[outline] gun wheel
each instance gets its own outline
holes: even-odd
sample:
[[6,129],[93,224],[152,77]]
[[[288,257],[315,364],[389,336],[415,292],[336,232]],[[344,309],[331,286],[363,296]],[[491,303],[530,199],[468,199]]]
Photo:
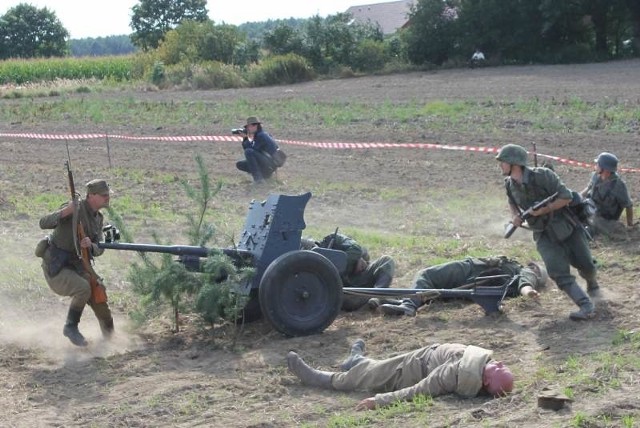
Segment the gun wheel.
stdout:
[[339,313],[342,302],[342,283],[338,271],[328,259],[317,253],[309,251],[294,251],[282,255],[273,261],[265,271],[259,287],[259,299],[262,312],[276,330],[288,336],[301,336],[319,333],[323,331],[333,322]]

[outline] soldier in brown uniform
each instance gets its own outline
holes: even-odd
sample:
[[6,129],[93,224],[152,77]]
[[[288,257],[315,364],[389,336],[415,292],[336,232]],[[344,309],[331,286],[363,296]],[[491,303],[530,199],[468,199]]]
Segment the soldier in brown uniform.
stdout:
[[[59,209],[42,217],[39,224],[42,229],[53,229],[52,233],[40,241],[36,250],[36,255],[42,258],[42,268],[49,287],[58,295],[72,297],[63,333],[75,346],[87,346],[87,341],[77,328],[85,305],[90,304],[99,322],[104,337],[109,338],[114,329],[113,320],[108,303],[94,303],[90,300],[91,296],[89,276],[76,252],[73,225],[74,204],[68,201]],[[97,179],[86,183],[86,198],[80,200],[77,209],[78,221],[83,225],[85,237],[77,245],[88,250],[91,257],[99,256],[105,251],[96,245],[102,239],[103,217],[99,210],[109,206],[110,196],[109,185],[103,180]]]
[[360,410],[386,406],[400,400],[410,400],[418,394],[436,396],[453,393],[467,398],[474,397],[484,392],[493,396],[500,396],[513,390],[513,376],[509,369],[501,362],[491,359],[492,351],[476,346],[453,343],[435,344],[413,351],[383,360],[376,360],[363,357],[365,343],[359,338],[352,346],[350,357],[340,366],[345,372],[328,372],[312,369],[293,351],[287,355],[288,368],[306,385],[341,391],[369,391],[377,394],[361,401],[356,408]]

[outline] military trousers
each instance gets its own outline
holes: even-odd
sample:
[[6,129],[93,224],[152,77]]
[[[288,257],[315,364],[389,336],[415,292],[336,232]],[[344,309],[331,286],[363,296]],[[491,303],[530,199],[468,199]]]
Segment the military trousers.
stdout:
[[536,242],[537,249],[541,256],[544,262],[549,275],[560,289],[565,290],[576,282],[575,277],[571,273],[571,266],[575,267],[583,278],[590,280],[595,279],[597,271],[588,243],[585,233],[580,228],[574,228],[573,232],[564,241],[559,241],[550,236],[545,231],[541,234]]

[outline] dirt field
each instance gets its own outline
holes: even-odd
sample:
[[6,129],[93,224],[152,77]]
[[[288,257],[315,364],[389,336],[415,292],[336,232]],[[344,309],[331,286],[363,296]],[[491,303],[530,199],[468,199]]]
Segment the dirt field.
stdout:
[[[640,426],[640,366],[619,359],[614,339],[624,332],[634,339],[638,330],[639,243],[636,229],[627,241],[599,241],[592,251],[600,264],[600,281],[605,293],[595,320],[578,324],[566,317],[574,305],[551,283],[538,302],[517,299],[507,302],[504,315],[485,317],[478,305],[455,302],[436,302],[413,318],[390,318],[364,310],[342,315],[321,335],[286,339],[263,321],[247,325],[232,349],[232,327],[204,330],[186,317],[183,331],[174,335],[163,319],[135,330],[129,326],[126,293],[127,256],[110,252],[97,261],[97,270],[106,278],[112,298],[117,334],[112,343],[102,343],[94,316],[88,311],[79,327],[92,342],[87,351],[72,347],[61,333],[68,300],[56,297],[46,286],[31,251],[42,233],[36,226],[45,200],[35,198],[26,210],[18,195],[65,194],[62,164],[66,154],[64,142],[0,137],[0,151],[0,413],[3,426],[27,427],[40,426],[201,426],[268,427],[299,426],[503,426],[507,427]],[[270,188],[255,188],[233,166],[239,154],[237,144],[202,142],[125,142],[113,140],[109,151],[117,172],[108,168],[103,142],[71,141],[78,182],[98,176],[108,177],[116,191],[113,199],[133,198],[145,206],[184,208],[177,178],[195,178],[194,153],[201,153],[213,176],[227,182],[215,204],[225,209],[219,220],[225,233],[239,233],[250,199],[262,199],[270,192],[293,194],[314,192],[304,217],[311,232],[328,233],[339,225],[342,230],[408,238],[412,236],[433,236],[433,248],[389,246],[383,249],[399,261],[394,287],[409,287],[414,273],[435,257],[465,258],[465,242],[494,254],[534,254],[530,234],[520,230],[508,241],[502,239],[502,226],[508,217],[501,177],[492,155],[457,151],[410,149],[332,150],[283,145],[290,159]],[[640,108],[640,61],[628,61],[608,64],[464,70],[315,82],[293,86],[209,92],[125,94],[149,102],[177,100],[226,100],[250,96],[260,100],[307,98],[318,100],[355,100],[371,103],[440,99],[511,102],[536,98],[561,100],[580,98],[590,102],[613,100]],[[439,397],[425,410],[355,412],[354,407],[367,393],[334,393],[305,387],[286,370],[285,354],[293,348],[315,366],[335,370],[345,356],[351,341],[362,336],[370,356],[389,356],[435,342],[471,343],[492,349],[519,377],[514,393],[503,399]],[[495,147],[512,141],[528,148],[534,140],[542,153],[589,162],[603,149],[620,155],[627,167],[640,168],[639,126],[630,124],[628,133],[592,130],[558,133],[517,125],[517,118],[505,118],[504,126],[490,137],[451,129],[437,133],[424,126],[407,135],[398,135],[391,124],[358,124],[330,130],[312,121],[292,117],[293,130],[272,130],[278,138],[303,141],[418,142]],[[124,123],[109,131],[136,135],[225,135],[227,127],[209,130],[151,124],[145,129],[131,129]],[[0,132],[91,133],[98,129],[39,121],[35,123],[0,123]],[[574,403],[557,412],[537,408],[537,394],[547,387],[573,391]],[[136,236],[148,239],[153,229],[173,238],[178,232],[158,218],[147,221],[138,212],[127,219],[139,225]],[[582,190],[588,179],[590,170],[557,164],[555,169],[571,189]],[[624,175],[634,200],[638,200],[640,173]],[[441,249],[437,243],[456,239],[462,244]],[[0,107],[24,103],[30,100],[1,100]],[[637,344],[627,343],[623,349],[638,353]],[[602,379],[593,387],[586,379]],[[126,174],[127,168],[143,173]]]

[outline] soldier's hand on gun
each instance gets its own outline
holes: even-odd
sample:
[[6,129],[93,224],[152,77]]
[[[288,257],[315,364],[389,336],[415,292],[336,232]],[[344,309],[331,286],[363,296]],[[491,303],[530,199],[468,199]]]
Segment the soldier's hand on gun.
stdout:
[[521,226],[523,222],[522,218],[518,215],[514,215],[516,216],[513,216],[511,222],[515,227],[519,227]]
[[84,237],[80,242],[80,247],[83,248],[89,248],[92,246],[92,242],[90,238],[88,237]]
[[357,411],[366,410],[372,410],[376,408],[375,398],[373,397],[369,397],[359,402],[356,408]]
[[546,215],[550,213],[552,211],[551,210],[548,205],[547,205],[535,210],[531,211],[531,215],[535,217]]

